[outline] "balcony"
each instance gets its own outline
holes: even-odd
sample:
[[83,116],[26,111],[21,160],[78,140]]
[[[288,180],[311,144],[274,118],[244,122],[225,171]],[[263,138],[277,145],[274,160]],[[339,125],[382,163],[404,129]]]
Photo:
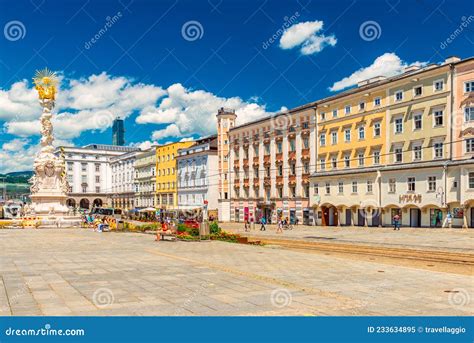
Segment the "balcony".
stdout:
[[302,154],[301,158],[304,160],[309,160],[310,158],[310,150],[309,148],[307,149],[302,149]]
[[276,153],[276,159],[275,163],[278,164],[282,164],[283,162],[283,155],[282,153],[278,153],[277,155]]
[[248,169],[249,167],[249,159],[247,158],[245,159],[243,159],[243,167],[244,169]]
[[264,155],[264,164],[270,164],[270,159],[271,159],[270,155]]
[[296,151],[290,151],[288,157],[289,160],[294,160],[292,161],[296,160]]
[[289,178],[289,184],[291,185],[295,185],[296,183],[296,175],[290,175]]

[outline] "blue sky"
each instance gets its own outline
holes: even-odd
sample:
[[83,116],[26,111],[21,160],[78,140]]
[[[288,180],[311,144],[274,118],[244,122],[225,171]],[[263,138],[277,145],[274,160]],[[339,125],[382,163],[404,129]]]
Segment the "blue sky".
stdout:
[[[240,123],[322,98],[351,85],[360,78],[382,73],[394,74],[413,63],[438,63],[453,54],[465,58],[473,55],[474,21],[468,18],[474,14],[474,7],[470,1],[403,1],[399,0],[377,1],[270,1],[198,1],[104,0],[100,1],[0,0],[0,24],[4,31],[0,38],[0,172],[29,169],[37,148],[39,108],[30,82],[35,70],[46,66],[59,72],[62,81],[56,109],[57,115],[55,126],[58,144],[111,143],[110,125],[114,115],[126,117],[126,143],[146,146],[153,142],[160,143],[205,135],[214,131],[214,116],[219,105],[237,107]],[[443,43],[465,22],[465,26],[451,43]]]

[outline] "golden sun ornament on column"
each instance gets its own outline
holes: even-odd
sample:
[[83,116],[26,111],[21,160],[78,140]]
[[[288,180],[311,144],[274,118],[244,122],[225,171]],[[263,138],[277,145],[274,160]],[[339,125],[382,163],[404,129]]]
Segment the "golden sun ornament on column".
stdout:
[[33,79],[35,87],[38,92],[40,99],[45,100],[43,99],[55,100],[55,96],[57,89],[56,89],[58,82],[58,78],[55,72],[53,72],[47,68],[41,70],[37,70]]

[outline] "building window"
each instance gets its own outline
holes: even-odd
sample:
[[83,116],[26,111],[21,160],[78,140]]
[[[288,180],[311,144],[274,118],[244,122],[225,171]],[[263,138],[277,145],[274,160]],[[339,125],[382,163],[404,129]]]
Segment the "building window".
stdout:
[[343,194],[344,190],[344,184],[341,180],[338,184],[338,190],[339,194]]
[[465,115],[465,122],[467,122],[474,121],[474,107],[466,107],[464,111]]
[[395,193],[396,191],[396,179],[392,178],[390,179],[389,180],[389,192],[391,193]]
[[331,159],[332,170],[333,169],[337,169],[337,157],[335,156],[334,155]]
[[290,194],[292,198],[295,198],[296,196],[296,187],[292,186],[294,187],[290,187]]
[[86,172],[87,170],[87,163],[81,163],[81,170],[82,172]]
[[349,168],[350,166],[350,155],[345,155],[344,158],[344,164],[345,168]]
[[421,130],[422,128],[422,114],[416,114],[413,116],[414,126],[414,130]]
[[82,191],[83,193],[87,193],[87,186],[82,186]]
[[268,155],[270,154],[270,146],[269,144],[265,144],[264,146],[265,154]]
[[474,138],[470,138],[465,140],[466,153],[474,153]]
[[303,140],[303,148],[305,149],[309,149],[309,139],[306,137],[304,137]]
[[465,87],[464,88],[466,93],[469,92],[473,92],[474,90],[474,81],[467,81],[469,82],[465,82],[464,85]]
[[325,159],[320,159],[320,168],[323,172],[324,171],[326,166],[325,163]]
[[325,187],[326,194],[330,194],[330,183],[326,182]]
[[315,183],[313,186],[313,190],[315,195],[319,194],[319,187],[318,183]]
[[331,141],[333,145],[337,144],[337,133],[338,132],[334,131],[332,132],[331,133]]
[[422,158],[422,149],[421,145],[417,144],[419,145],[413,145],[413,149],[412,147],[413,153],[413,160],[421,160]]
[[350,105],[346,105],[345,108],[345,114],[350,114],[351,110],[351,106]]
[[402,148],[400,147],[398,147],[394,149],[395,155],[395,162],[397,163],[401,163],[403,161],[403,157]]
[[290,139],[289,141],[290,151],[292,152],[296,151],[295,141],[294,139]]
[[270,167],[266,167],[265,170],[266,177],[270,177]]
[[436,191],[436,177],[434,176],[429,176],[428,179],[428,191],[432,192]]
[[395,126],[395,132],[396,134],[404,132],[403,131],[403,118],[401,117],[397,118],[396,118],[394,122]]
[[470,172],[468,175],[469,190],[470,189],[474,189],[474,172]]
[[413,93],[415,97],[423,95],[422,94],[422,86],[418,86],[413,88]]
[[309,187],[310,186],[306,185],[303,187],[304,195],[305,198],[309,198]]
[[374,106],[380,106],[381,104],[381,99],[380,97],[376,97],[374,100]]
[[351,138],[351,130],[349,129],[345,129],[345,142],[350,142]]
[[334,109],[332,113],[333,114],[333,118],[337,118],[338,114],[338,110],[336,109]]
[[368,180],[367,181],[367,193],[372,193],[373,191],[373,186],[372,181]]
[[323,132],[320,136],[320,146],[325,146],[326,142],[326,136]]
[[296,164],[294,163],[293,162],[290,166],[291,175],[296,175]]
[[277,143],[277,153],[282,153],[282,143],[283,142],[279,141]]
[[442,110],[438,110],[434,112],[434,126],[442,126],[443,124],[443,112]]
[[358,130],[359,140],[361,140],[365,139],[365,128],[364,126],[360,126]]
[[375,165],[379,165],[380,163],[380,151],[374,151],[373,156],[373,164]]
[[444,87],[444,81],[442,80],[436,80],[435,82],[434,80],[433,87],[434,91],[442,91]]
[[283,189],[280,187],[278,187],[277,190],[278,195],[280,199],[283,197]]
[[254,146],[254,157],[258,157],[259,155],[259,148],[258,146]]
[[365,108],[365,102],[360,102],[359,105],[359,111],[363,111]]
[[379,137],[381,134],[381,126],[380,122],[376,122],[374,125],[374,137]]
[[98,183],[100,183],[100,176],[96,176],[95,178],[95,182]]
[[309,173],[309,163],[307,162],[306,161],[303,165],[304,173],[307,174]]
[[67,165],[68,169],[66,169],[70,172],[74,171],[73,170],[73,162],[68,162]]
[[434,158],[443,158],[443,143],[436,143],[433,145],[434,151]]
[[101,164],[97,163],[95,165],[95,170],[96,172],[100,172],[100,165]]
[[358,163],[360,167],[364,166],[364,164],[365,160],[364,155],[363,153],[359,153],[358,156]]
[[353,181],[352,184],[352,193],[356,194],[358,191],[358,185],[357,181]]
[[100,186],[96,186],[95,188],[95,192],[98,193],[100,193]]
[[396,91],[395,94],[395,101],[398,102],[403,100],[403,91],[399,90],[401,91]]
[[415,191],[415,177],[408,177],[407,182],[408,187],[408,191],[413,192]]
[[321,122],[322,120],[323,122],[326,118],[326,116],[324,112],[320,113]]

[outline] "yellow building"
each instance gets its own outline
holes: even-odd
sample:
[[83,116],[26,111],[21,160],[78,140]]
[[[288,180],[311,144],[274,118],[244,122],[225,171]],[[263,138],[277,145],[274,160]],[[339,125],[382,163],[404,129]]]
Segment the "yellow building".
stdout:
[[156,207],[163,209],[177,209],[177,176],[176,169],[177,171],[176,159],[178,150],[184,148],[190,147],[195,142],[176,142],[157,147],[156,152]]

